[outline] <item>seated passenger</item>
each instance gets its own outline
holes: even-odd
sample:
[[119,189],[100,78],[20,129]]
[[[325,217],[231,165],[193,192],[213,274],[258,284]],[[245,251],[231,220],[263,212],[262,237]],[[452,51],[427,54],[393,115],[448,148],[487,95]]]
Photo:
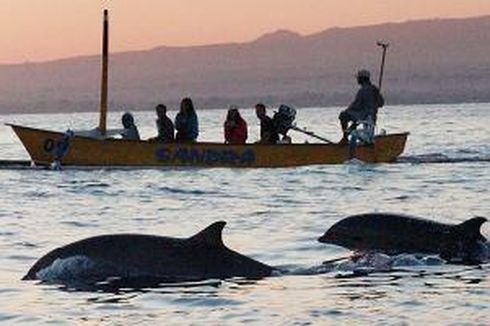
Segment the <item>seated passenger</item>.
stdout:
[[232,105],[228,111],[226,119],[224,123],[224,127],[225,143],[228,144],[245,144],[248,136],[248,129],[246,121],[242,118],[238,110],[237,106]]
[[138,130],[134,122],[134,119],[132,114],[128,112],[127,112],[123,114],[122,118],[122,122],[124,129],[121,134],[121,135],[123,139],[134,140],[140,140],[140,138]]
[[272,119],[266,115],[266,108],[264,104],[260,103],[255,106],[256,114],[260,121],[260,139],[257,143],[266,144],[275,144],[279,141],[279,136],[274,123]]
[[[355,98],[348,108],[340,113],[339,118],[341,125],[343,136],[340,142],[342,144],[348,143],[349,131],[353,128],[355,128],[360,121],[367,120],[369,119],[373,125],[376,125],[377,115],[378,109],[384,106],[384,100],[378,88],[371,83],[370,78],[370,72],[366,70],[361,70],[356,74],[357,82],[360,86]],[[351,126],[348,125],[352,122]]]
[[176,136],[176,142],[195,142],[198,136],[198,119],[191,98],[185,98],[181,101],[180,110],[175,119],[175,127],[177,131]]
[[169,143],[174,142],[174,126],[172,121],[167,115],[167,107],[162,104],[158,104],[155,109],[156,109],[157,117],[156,124],[158,132],[158,136],[149,140],[151,141]]

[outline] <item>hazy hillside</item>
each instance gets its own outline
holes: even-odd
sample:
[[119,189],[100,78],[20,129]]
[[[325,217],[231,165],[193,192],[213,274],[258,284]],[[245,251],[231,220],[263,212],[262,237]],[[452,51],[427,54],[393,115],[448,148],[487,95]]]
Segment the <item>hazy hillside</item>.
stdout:
[[[336,28],[304,37],[286,30],[265,35],[254,42],[181,48],[161,47],[146,51],[111,54],[110,61],[110,99],[112,107],[133,107],[147,110],[159,101],[175,105],[184,95],[195,98],[200,108],[223,107],[233,103],[245,106],[261,101],[271,104],[286,102],[299,106],[325,106],[335,104],[346,104],[351,98],[356,88],[353,76],[358,67],[367,67],[377,75],[381,50],[374,44],[379,38],[392,43],[388,53],[384,90],[389,103],[414,103],[490,101],[490,16],[467,19],[430,20],[352,28]],[[0,112],[92,111],[97,109],[100,83],[100,60],[97,55],[44,63],[0,66]]]

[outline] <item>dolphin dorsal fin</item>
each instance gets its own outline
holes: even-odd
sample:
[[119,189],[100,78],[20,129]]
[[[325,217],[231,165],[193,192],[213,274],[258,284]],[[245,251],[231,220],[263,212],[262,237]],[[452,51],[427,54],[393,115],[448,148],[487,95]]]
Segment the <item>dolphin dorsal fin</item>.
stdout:
[[227,222],[222,221],[218,221],[210,225],[195,235],[187,239],[190,241],[197,242],[212,246],[224,246],[222,239],[222,233],[223,229]]
[[471,238],[478,239],[484,239],[483,235],[481,235],[480,230],[481,226],[486,222],[488,221],[487,218],[483,217],[474,217],[462,223],[457,225],[458,231],[466,235]]

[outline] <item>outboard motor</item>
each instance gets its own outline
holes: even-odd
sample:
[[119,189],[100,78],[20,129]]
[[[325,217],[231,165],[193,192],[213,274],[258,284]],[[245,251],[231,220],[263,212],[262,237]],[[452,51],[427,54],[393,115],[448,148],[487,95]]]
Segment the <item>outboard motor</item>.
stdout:
[[354,138],[362,143],[367,144],[373,144],[374,142],[375,130],[375,125],[372,118],[369,116],[365,119],[367,120],[359,121],[355,129],[350,132],[351,139],[352,138]]
[[351,130],[348,131],[349,135],[349,159],[353,159],[355,156],[358,143],[365,144],[374,144],[375,129],[375,125],[372,119],[369,115],[366,120],[360,121],[353,125]]
[[290,106],[284,105],[280,105],[278,112],[275,113],[273,117],[273,122],[276,129],[278,133],[284,136],[287,136],[287,132],[292,128],[296,115],[296,110]]

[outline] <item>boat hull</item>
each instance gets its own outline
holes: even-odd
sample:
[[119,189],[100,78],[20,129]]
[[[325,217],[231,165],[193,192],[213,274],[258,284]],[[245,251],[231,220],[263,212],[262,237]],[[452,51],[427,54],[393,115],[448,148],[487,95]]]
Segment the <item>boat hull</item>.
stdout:
[[[168,144],[145,141],[137,141],[117,139],[97,139],[78,136],[74,136],[69,139],[68,150],[61,160],[62,165],[67,166],[154,167],[166,166],[171,167],[286,167],[327,164],[341,164],[349,159],[349,149],[347,145],[331,144],[294,144],[276,145],[256,144],[230,145],[219,143],[194,143],[190,144],[174,143]],[[42,165],[50,165],[56,158],[56,146],[63,141],[63,133],[14,125],[10,125],[21,141],[35,164]],[[375,137],[374,145],[360,145],[356,147],[355,158],[368,163],[394,162],[403,151],[409,133],[402,133]]]

